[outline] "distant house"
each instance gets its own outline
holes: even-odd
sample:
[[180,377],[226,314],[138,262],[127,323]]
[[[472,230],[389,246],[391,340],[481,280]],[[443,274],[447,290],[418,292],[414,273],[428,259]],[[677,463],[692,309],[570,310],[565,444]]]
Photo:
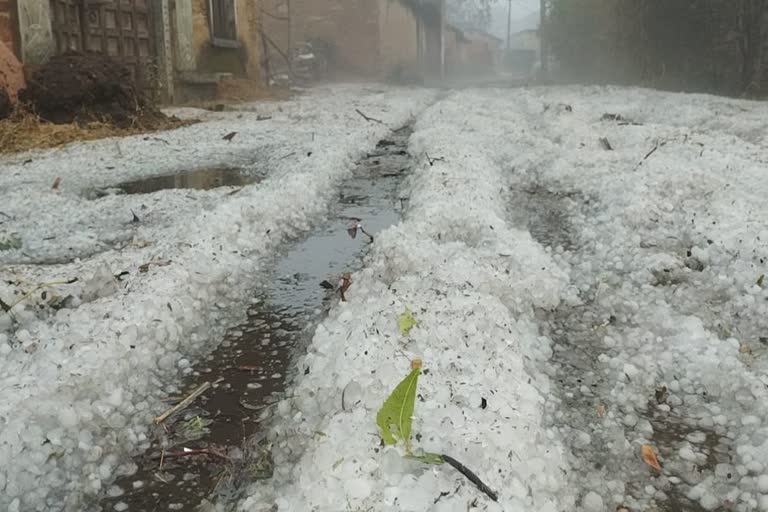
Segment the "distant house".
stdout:
[[0,38],[29,68],[42,64],[54,55],[72,50],[97,52],[109,55],[128,66],[139,83],[153,89],[159,88],[167,100],[183,98],[187,92],[206,87],[215,89],[216,80],[223,74],[261,81],[261,39],[254,30],[259,12],[260,0],[0,0]]
[[470,74],[490,74],[496,70],[501,58],[501,39],[484,31],[476,29],[461,29],[455,26],[449,25],[446,34],[446,64],[448,73],[453,75]]
[[524,30],[510,35],[509,47],[506,52],[505,65],[508,70],[522,74],[527,75],[533,72],[533,68],[539,57],[541,46],[540,34],[538,30]]
[[510,35],[510,43],[509,45],[510,49],[523,50],[532,50],[538,53],[540,50],[541,43],[540,38],[539,31],[535,29],[525,30],[514,33]]
[[410,75],[439,72],[440,46],[440,1],[406,0],[290,0],[290,40],[294,45],[304,42],[312,43],[327,54],[330,70],[337,77],[354,77],[371,79],[404,78]]

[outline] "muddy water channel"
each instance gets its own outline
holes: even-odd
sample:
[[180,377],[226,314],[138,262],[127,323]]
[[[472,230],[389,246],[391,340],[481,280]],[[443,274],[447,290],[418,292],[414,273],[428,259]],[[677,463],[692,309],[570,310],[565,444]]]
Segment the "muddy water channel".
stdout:
[[256,284],[246,322],[230,329],[217,349],[197,364],[182,387],[185,391],[168,404],[174,404],[206,383],[213,384],[197,400],[156,428],[155,439],[150,450],[134,460],[139,468],[135,474],[118,480],[99,505],[101,510],[149,512],[169,510],[186,511],[197,510],[201,503],[235,500],[242,485],[256,479],[269,478],[272,472],[271,455],[259,443],[260,417],[267,415],[292,380],[293,359],[302,352],[314,329],[334,300],[339,300],[339,292],[320,285],[324,282],[336,285],[344,273],[359,269],[371,240],[359,230],[353,238],[348,231],[352,218],[362,219],[364,230],[374,236],[383,229],[397,222],[402,206],[397,193],[402,178],[409,170],[410,160],[406,151],[411,128],[407,126],[393,132],[360,162],[353,176],[342,185],[337,205],[333,206],[328,220],[278,256],[263,283]]
[[[607,337],[632,340],[635,326],[630,317],[617,310],[606,308],[606,290],[598,300],[595,291],[603,275],[598,267],[593,275],[579,278],[581,304],[575,305],[562,304],[553,310],[539,310],[537,314],[542,333],[552,340],[553,353],[546,369],[553,385],[552,396],[547,405],[547,420],[551,427],[558,430],[570,455],[571,473],[563,476],[578,493],[584,510],[647,510],[673,512],[706,510],[686,497],[689,488],[730,461],[730,440],[714,429],[702,427],[694,415],[660,383],[654,387],[648,387],[626,374],[622,375],[607,365],[605,357],[629,357],[634,348],[630,346],[608,346]],[[511,192],[512,220],[529,231],[538,242],[572,265],[592,260],[589,247],[580,240],[578,225],[573,225],[572,220],[595,215],[601,206],[579,192],[558,191],[537,184],[521,187]],[[640,443],[651,444],[660,457],[663,467],[661,472],[652,471],[640,459]],[[682,464],[679,453],[687,447],[702,455],[695,465]],[[628,391],[644,397],[636,403],[623,403],[615,398]]]

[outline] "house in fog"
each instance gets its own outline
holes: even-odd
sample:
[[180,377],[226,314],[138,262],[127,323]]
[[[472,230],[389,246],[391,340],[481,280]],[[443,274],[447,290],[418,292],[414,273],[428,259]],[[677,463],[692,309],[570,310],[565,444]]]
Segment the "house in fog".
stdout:
[[[286,45],[309,43],[327,60],[330,76],[335,78],[388,79],[408,81],[411,77],[440,73],[441,52],[442,0],[265,0],[266,10],[271,13],[263,18],[269,54],[275,59],[286,53]],[[289,23],[280,22],[287,18]]]
[[455,26],[448,25],[446,32],[445,52],[446,56],[446,70],[448,75],[486,75],[494,73],[497,69],[502,57],[502,40],[482,30],[470,29],[461,29]]
[[530,29],[517,32],[510,35],[509,46],[506,52],[505,65],[508,70],[526,75],[530,74],[533,70],[534,66],[538,59],[541,51],[541,40],[539,31],[536,29]]

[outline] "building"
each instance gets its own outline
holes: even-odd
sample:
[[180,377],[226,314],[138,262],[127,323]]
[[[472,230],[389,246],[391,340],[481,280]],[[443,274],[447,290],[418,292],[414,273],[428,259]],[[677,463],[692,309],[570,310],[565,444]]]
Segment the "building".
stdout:
[[462,29],[448,24],[446,38],[446,68],[449,75],[491,75],[497,70],[501,57],[501,39],[481,30],[471,29]]
[[260,14],[257,0],[0,0],[0,37],[29,69],[42,64],[54,55],[71,50],[105,53],[128,65],[138,82],[154,90],[160,90],[166,100],[171,101],[212,92],[219,78],[226,76],[245,78],[261,83],[261,40],[255,29]]
[[529,30],[525,30],[513,33],[510,35],[509,48],[519,50],[530,50],[534,51],[538,54],[540,52],[541,42],[539,32],[537,29],[531,29]]
[[539,59],[541,50],[541,40],[539,30],[523,30],[510,35],[509,43],[509,47],[506,51],[505,65],[508,71],[515,72],[525,76],[529,75],[533,72],[535,64]]
[[296,44],[309,43],[325,54],[331,76],[338,78],[386,79],[400,80],[440,72],[441,46],[442,0],[433,1],[417,0],[289,0],[290,34],[286,39]]

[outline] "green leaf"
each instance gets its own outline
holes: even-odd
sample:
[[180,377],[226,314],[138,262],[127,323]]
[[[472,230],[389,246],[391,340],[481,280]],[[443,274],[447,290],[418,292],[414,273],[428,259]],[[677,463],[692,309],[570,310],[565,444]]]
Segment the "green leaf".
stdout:
[[422,452],[422,453],[406,455],[406,459],[407,458],[420,461],[424,463],[429,464],[439,465],[445,462],[442,455],[436,453],[426,452]]
[[414,326],[417,325],[417,321],[413,315],[409,308],[406,307],[403,313],[398,316],[398,326],[400,331],[402,335],[407,335]]
[[411,371],[398,385],[387,399],[377,414],[376,421],[381,431],[380,435],[385,444],[396,444],[399,439],[405,443],[407,453],[410,453],[410,445],[409,441],[411,432],[412,419],[415,403],[417,383],[420,369],[416,368]]

